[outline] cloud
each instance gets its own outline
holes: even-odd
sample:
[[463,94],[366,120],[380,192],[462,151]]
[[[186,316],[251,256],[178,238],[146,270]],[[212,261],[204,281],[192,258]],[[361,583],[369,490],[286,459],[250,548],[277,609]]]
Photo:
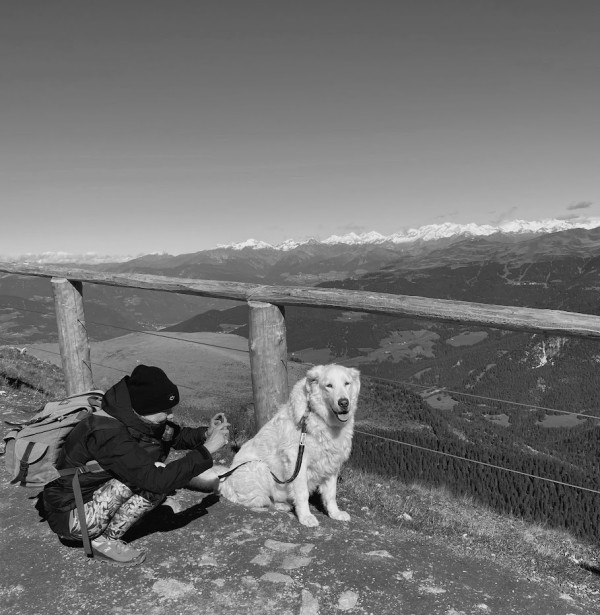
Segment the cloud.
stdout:
[[586,209],[592,206],[593,203],[590,201],[582,201],[575,203],[568,206],[567,210],[571,211],[573,210]]
[[119,262],[123,262],[143,255],[142,254],[132,255],[101,255],[92,252],[75,254],[76,253],[58,252],[45,252],[37,254],[29,253],[14,256],[6,255],[0,255],[0,261],[42,265],[49,264],[98,264]]

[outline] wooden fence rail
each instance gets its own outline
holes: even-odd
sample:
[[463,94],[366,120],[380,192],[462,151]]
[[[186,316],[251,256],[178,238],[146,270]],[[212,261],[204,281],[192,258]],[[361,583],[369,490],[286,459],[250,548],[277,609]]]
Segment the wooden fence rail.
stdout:
[[496,328],[600,340],[600,316],[563,311],[483,304],[479,303],[329,288],[274,286],[222,281],[173,278],[153,275],[98,272],[59,266],[39,267],[21,264],[0,263],[0,272],[18,275],[45,277],[53,280],[61,354],[69,394],[89,388],[91,377],[89,346],[84,322],[82,282],[243,301],[249,302],[249,344],[252,380],[257,423],[260,427],[273,414],[276,404],[286,400],[288,392],[286,360],[287,351],[284,306],[320,307],[478,325]]

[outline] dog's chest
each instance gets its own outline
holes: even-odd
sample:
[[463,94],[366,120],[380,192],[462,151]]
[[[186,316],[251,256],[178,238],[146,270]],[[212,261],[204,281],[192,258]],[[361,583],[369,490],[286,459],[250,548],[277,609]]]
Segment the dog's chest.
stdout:
[[307,472],[315,477],[325,478],[330,475],[338,473],[341,466],[348,458],[351,450],[351,437],[347,437],[341,436],[337,438],[333,438],[326,434],[318,432],[319,433],[307,433],[305,448],[305,453],[307,461]]

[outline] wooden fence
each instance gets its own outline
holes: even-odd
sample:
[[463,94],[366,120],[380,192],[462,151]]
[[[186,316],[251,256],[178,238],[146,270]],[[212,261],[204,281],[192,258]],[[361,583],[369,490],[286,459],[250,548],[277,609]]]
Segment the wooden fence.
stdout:
[[600,340],[600,316],[553,310],[515,307],[380,293],[325,288],[276,286],[220,281],[176,278],[139,274],[114,274],[62,267],[45,267],[0,263],[0,272],[20,275],[50,278],[53,288],[61,357],[68,395],[93,388],[89,341],[86,333],[82,284],[89,283],[244,301],[248,303],[250,365],[257,426],[262,426],[272,415],[278,403],[284,402],[288,397],[285,305],[329,308],[486,326],[495,328]]

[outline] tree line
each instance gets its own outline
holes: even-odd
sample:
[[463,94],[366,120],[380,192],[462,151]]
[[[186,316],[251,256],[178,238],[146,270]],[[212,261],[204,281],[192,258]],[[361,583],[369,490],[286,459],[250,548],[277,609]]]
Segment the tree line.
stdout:
[[[598,422],[590,420],[577,427],[556,430],[540,427],[531,419],[523,430],[524,421],[517,424],[517,429],[509,429],[491,422],[471,405],[467,419],[458,412],[435,412],[425,404],[420,396],[399,386],[371,381],[367,384],[358,429],[374,435],[355,434],[351,463],[357,467],[410,482],[420,482],[435,486],[444,486],[457,495],[468,495],[499,512],[565,529],[580,537],[596,539],[600,520],[599,494],[570,486],[575,485],[600,490],[600,473],[597,467]],[[523,474],[519,474],[491,466],[511,469]],[[531,477],[539,476],[549,481]]]

